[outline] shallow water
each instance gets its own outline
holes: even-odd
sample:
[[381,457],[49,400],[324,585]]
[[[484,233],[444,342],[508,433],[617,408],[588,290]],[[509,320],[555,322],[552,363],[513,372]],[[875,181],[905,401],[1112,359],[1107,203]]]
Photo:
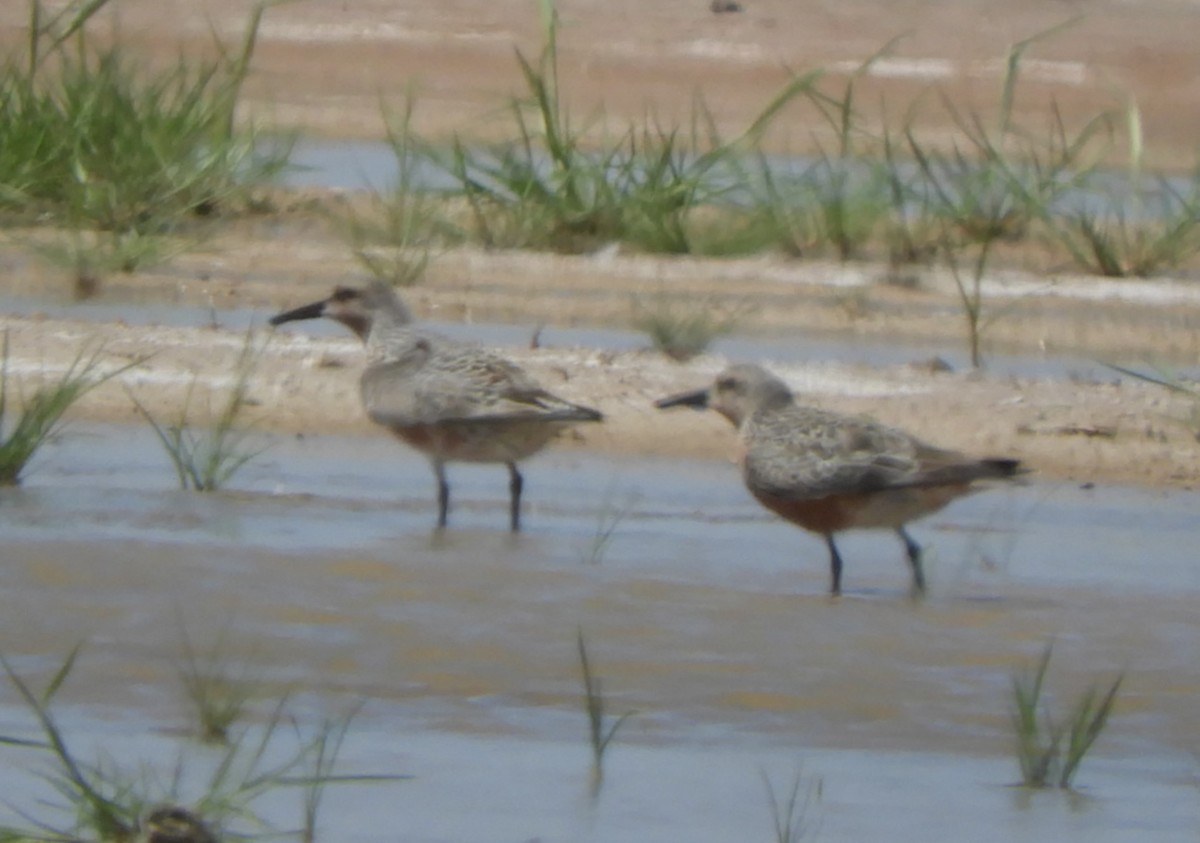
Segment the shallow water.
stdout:
[[[292,166],[284,175],[282,181],[289,186],[361,191],[370,190],[385,192],[393,188],[400,174],[397,157],[391,146],[381,141],[305,138],[294,145],[290,159]],[[1141,220],[1169,213],[1179,206],[1172,198],[1189,195],[1192,183],[1185,177],[1146,177],[1141,182],[1141,191],[1135,191],[1125,170],[1093,173],[1090,189],[1071,189],[1056,202],[1054,210],[1062,214],[1087,211],[1097,215],[1120,213],[1128,220]],[[806,173],[818,179],[823,171],[817,166],[819,159],[813,157],[769,155],[764,160],[776,177],[789,182],[802,179]],[[453,191],[457,183],[453,176],[415,157],[410,163],[409,179],[416,188],[433,192]],[[739,187],[744,178],[739,168],[726,174],[732,181],[727,186],[727,201],[744,201],[749,198]],[[921,174],[915,163],[899,170],[909,180]],[[868,174],[864,167],[860,174]]]
[[[858,337],[839,338],[787,335],[767,336],[729,336],[715,339],[709,350],[732,360],[794,362],[835,362],[854,365],[891,366],[913,363],[927,364],[936,357],[956,370],[971,368],[967,352],[938,343],[870,342]],[[4,313],[138,325],[205,326],[216,324],[230,331],[265,325],[277,311],[245,308],[215,311],[209,308],[181,306],[173,303],[73,302],[10,295],[0,297],[0,308]],[[543,347],[581,347],[626,352],[649,347],[644,333],[621,329],[510,324],[425,321],[423,325],[456,339],[488,345],[527,346],[536,329]],[[1121,377],[1098,360],[1066,355],[1009,354],[988,356],[988,372],[994,376],[1073,378],[1094,381],[1111,381]],[[345,329],[336,323],[320,320],[305,323],[303,332],[318,336],[345,336]],[[1199,374],[1188,365],[1180,365],[1171,370],[1180,378]]]
[[[451,530],[433,534],[433,479],[424,460],[385,437],[276,439],[225,494],[179,493],[164,455],[143,427],[81,426],[39,456],[25,487],[0,491],[3,654],[34,682],[46,680],[71,645],[86,639],[85,653],[60,696],[70,734],[126,759],[172,763],[187,716],[175,676],[183,629],[199,648],[225,634],[235,669],[265,681],[260,716],[283,686],[300,689],[292,703],[306,723],[365,700],[341,759],[347,771],[412,774],[410,781],[331,790],[323,821],[333,840],[772,840],[763,774],[785,792],[798,769],[822,784],[817,840],[977,840],[1194,840],[1200,826],[1195,735],[1200,734],[1200,572],[1195,563],[1196,492],[1035,484],[968,497],[912,529],[927,547],[932,596],[921,605],[908,601],[901,547],[889,534],[846,537],[846,597],[829,600],[823,543],[762,513],[727,463],[613,458],[559,448],[526,464],[526,533],[506,533],[506,473],[494,467],[452,466]],[[1048,685],[1060,710],[1089,684],[1126,672],[1117,713],[1079,774],[1083,797],[1013,790],[1006,691],[1013,671],[1030,666],[1051,639],[1056,647]],[[598,802],[587,799],[589,760],[575,646],[581,629],[612,712],[636,711],[615,740]],[[37,792],[29,750],[4,749],[3,783],[12,797]],[[0,733],[33,733],[31,717],[3,696]],[[296,798],[279,797],[264,807],[282,826],[297,822]]]

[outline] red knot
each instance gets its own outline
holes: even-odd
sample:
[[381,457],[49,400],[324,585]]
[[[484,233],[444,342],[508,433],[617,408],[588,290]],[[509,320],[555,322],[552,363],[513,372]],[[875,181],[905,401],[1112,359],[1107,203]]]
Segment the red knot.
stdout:
[[908,522],[937,511],[956,498],[981,488],[976,481],[1014,477],[1027,472],[1016,459],[977,459],[929,445],[902,430],[884,425],[868,417],[842,415],[797,403],[786,383],[757,365],[740,364],[725,369],[710,387],[675,395],[655,402],[659,408],[686,406],[716,409],[738,428],[740,444],[739,459],[746,487],[762,505],[794,524],[825,537],[830,555],[832,595],[841,592],[842,560],[833,537],[840,531],[858,528],[886,528],[894,530],[904,543],[911,572],[913,595],[923,594],[926,587],[919,546],[904,528]]
[[510,476],[510,522],[513,532],[520,530],[520,500],[524,481],[516,463],[540,451],[569,424],[602,421],[602,413],[552,395],[516,364],[481,346],[459,342],[413,325],[409,311],[390,287],[374,283],[366,288],[337,287],[329,298],[275,315],[270,324],[325,317],[341,322],[364,341],[368,361],[360,381],[362,402],[369,418],[430,458],[438,486],[438,528],[446,526],[450,493],[444,465],[449,462],[504,463]]

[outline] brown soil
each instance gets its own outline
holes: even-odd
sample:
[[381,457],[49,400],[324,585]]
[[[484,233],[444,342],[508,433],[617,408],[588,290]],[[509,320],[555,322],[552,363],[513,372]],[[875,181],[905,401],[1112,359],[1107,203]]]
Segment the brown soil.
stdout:
[[[1200,119],[1200,58],[1194,48],[1200,4],[1173,0],[985,4],[974,0],[800,4],[785,0],[744,0],[745,12],[715,16],[702,0],[560,2],[562,66],[570,100],[579,115],[602,106],[617,123],[655,113],[667,124],[686,121],[696,91],[727,135],[741,130],[793,71],[863,60],[898,33],[912,33],[895,46],[886,74],[865,80],[861,102],[886,101],[894,114],[930,83],[905,75],[943,67],[942,87],[959,102],[990,108],[1001,83],[996,61],[1017,41],[1080,13],[1086,17],[1031,50],[1030,80],[1021,90],[1017,108],[1041,121],[1052,98],[1073,121],[1134,95],[1157,163],[1190,164]],[[487,118],[520,84],[512,49],[537,50],[536,4],[521,0],[457,0],[420,4],[351,0],[342,3],[296,2],[268,11],[247,92],[248,108],[313,133],[379,137],[379,98],[397,104],[414,83],[419,93],[418,127],[425,132],[492,137],[508,126]],[[882,283],[880,268],[764,260],[710,261],[618,256],[581,258],[459,250],[437,257],[427,280],[408,297],[423,318],[626,326],[632,297],[662,293],[756,306],[744,330],[961,343],[961,316],[947,280],[931,275],[913,289]],[[1191,485],[1200,477],[1200,450],[1183,419],[1193,411],[1186,399],[1128,379],[1103,384],[993,379],[912,366],[872,372],[832,366],[780,369],[798,384],[815,372],[828,378],[808,396],[829,408],[868,412],[946,446],[1022,456],[1046,476]],[[319,297],[332,285],[362,277],[311,205],[338,199],[287,199],[277,213],[224,232],[211,252],[178,258],[166,272],[104,279],[101,296],[109,300],[284,308]],[[653,411],[651,399],[709,378],[722,361],[705,358],[680,367],[650,353],[610,354],[587,350],[509,349],[558,393],[604,409],[609,421],[582,434],[588,447],[707,456],[728,454],[732,435],[720,418]],[[1183,298],[1168,305],[1041,294],[1014,298],[989,330],[990,349],[1065,351],[1110,359],[1150,359],[1194,363],[1200,351],[1200,305]],[[243,337],[217,329],[166,329],[8,318],[14,373],[68,363],[85,339],[101,340],[108,355],[151,358],[125,377],[140,400],[160,415],[177,407],[192,376],[220,391],[234,365]],[[357,406],[352,342],[272,341],[255,376],[256,423],[283,431],[371,430]],[[211,30],[234,37],[248,16],[250,0],[119,0],[113,4],[122,38],[142,42],[164,58],[211,46]],[[70,283],[31,264],[13,238],[0,254],[0,292],[70,297]],[[96,417],[137,420],[124,390],[111,383],[86,400],[81,411]],[[784,121],[772,142],[782,148],[809,147],[818,125],[809,114]],[[23,3],[0,8],[0,40],[20,39]],[[880,387],[868,397],[850,395],[865,378]],[[948,130],[947,118],[930,107],[927,124]]]

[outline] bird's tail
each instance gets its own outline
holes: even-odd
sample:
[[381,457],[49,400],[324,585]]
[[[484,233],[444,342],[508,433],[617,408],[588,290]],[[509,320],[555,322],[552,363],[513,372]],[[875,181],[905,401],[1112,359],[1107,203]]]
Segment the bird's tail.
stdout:
[[603,414],[599,411],[592,408],[560,400],[547,412],[543,412],[541,417],[551,421],[576,422],[598,422],[603,420]]
[[978,461],[979,468],[985,472],[981,477],[989,477],[1004,478],[1020,476],[1028,473],[1032,470],[1023,465],[1020,460],[1012,458],[986,458]]
[[987,458],[979,460],[961,461],[928,468],[916,476],[901,483],[905,486],[934,486],[968,484],[978,481],[998,479],[1012,479],[1028,473],[1030,469],[1022,465],[1020,460],[1009,458]]

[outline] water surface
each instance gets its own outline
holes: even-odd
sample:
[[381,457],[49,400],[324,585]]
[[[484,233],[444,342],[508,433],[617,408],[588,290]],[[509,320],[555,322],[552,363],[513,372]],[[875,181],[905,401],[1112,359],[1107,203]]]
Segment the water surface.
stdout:
[[[1194,550],[1197,493],[1036,483],[968,498],[912,528],[927,547],[932,595],[922,604],[909,601],[901,547],[890,534],[853,534],[844,541],[847,595],[830,600],[823,543],[766,515],[745,493],[729,463],[599,457],[564,448],[527,463],[525,533],[506,532],[506,474],[501,468],[453,466],[451,530],[433,533],[433,479],[423,459],[382,436],[275,438],[226,494],[202,495],[174,491],[171,468],[145,429],[88,424],[43,452],[24,487],[0,491],[4,654],[23,675],[44,682],[73,644],[86,640],[85,652],[59,699],[72,737],[136,764],[173,764],[188,718],[176,677],[183,631],[200,647],[225,634],[233,669],[265,683],[254,713],[259,722],[282,687],[293,688],[296,714],[307,725],[363,702],[341,760],[348,770],[412,774],[410,781],[348,787],[330,794],[324,821],[337,840],[772,840],[763,774],[783,793],[802,770],[806,787],[821,779],[818,839],[835,841],[956,839],[989,840],[1194,840],[1200,819],[1193,740],[1200,731],[1200,626],[1194,613],[1200,585]],[[1029,667],[1050,640],[1056,648],[1049,681],[1055,707],[1066,706],[1087,684],[1127,675],[1116,715],[1079,775],[1082,796],[1014,790],[1006,695],[1013,671]],[[598,802],[588,798],[589,761],[575,641],[582,630],[612,713],[635,712],[614,743]],[[1,776],[12,800],[39,788],[28,750],[6,749]],[[9,697],[0,710],[3,732],[34,733],[31,718]],[[279,796],[263,805],[281,826],[296,822],[295,800]],[[184,743],[190,763],[203,765],[206,752]]]

